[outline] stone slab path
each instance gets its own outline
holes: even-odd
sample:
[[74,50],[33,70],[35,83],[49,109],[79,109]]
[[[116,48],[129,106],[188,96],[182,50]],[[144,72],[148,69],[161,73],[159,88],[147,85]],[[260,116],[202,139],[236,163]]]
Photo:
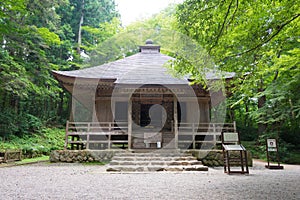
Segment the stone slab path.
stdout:
[[79,164],[68,164],[58,163],[56,164],[44,163],[22,166],[0,168],[0,199],[92,199],[179,199],[300,199],[300,166],[284,165],[285,170],[269,170],[264,168],[265,162],[254,161],[254,167],[250,167],[250,175],[231,175],[223,174],[223,167],[211,168],[205,172],[156,172],[110,173],[106,172],[106,166],[91,166]]

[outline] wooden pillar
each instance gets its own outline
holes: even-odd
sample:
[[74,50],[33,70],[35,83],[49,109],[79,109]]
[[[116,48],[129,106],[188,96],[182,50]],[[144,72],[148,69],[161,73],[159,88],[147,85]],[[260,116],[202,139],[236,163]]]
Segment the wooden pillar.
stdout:
[[128,106],[128,149],[130,150],[132,146],[132,101],[133,100],[129,99]]
[[178,117],[177,104],[177,100],[175,96],[174,97],[174,135],[175,133],[174,141],[175,145],[174,143],[174,148],[177,149],[178,147]]

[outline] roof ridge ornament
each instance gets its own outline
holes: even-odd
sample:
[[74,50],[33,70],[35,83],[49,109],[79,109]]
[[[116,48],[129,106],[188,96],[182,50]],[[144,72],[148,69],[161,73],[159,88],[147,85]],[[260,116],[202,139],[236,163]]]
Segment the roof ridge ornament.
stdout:
[[147,44],[145,45],[149,45],[149,44],[153,45],[153,40],[149,39],[147,39],[145,43]]
[[154,45],[154,44],[153,40],[149,39],[147,39],[145,43],[145,45],[141,46],[140,47],[140,52],[143,53],[153,54],[156,53],[160,53],[160,46],[158,45]]

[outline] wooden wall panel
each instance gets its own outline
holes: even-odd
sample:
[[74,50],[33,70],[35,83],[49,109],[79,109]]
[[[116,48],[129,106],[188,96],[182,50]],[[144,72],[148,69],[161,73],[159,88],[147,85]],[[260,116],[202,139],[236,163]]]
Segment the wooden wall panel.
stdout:
[[96,111],[99,122],[113,122],[113,117],[112,112],[111,101],[109,100],[99,100],[97,101],[96,102]]
[[207,100],[201,100],[199,101],[200,117],[200,123],[208,123],[210,121],[209,110],[209,101]]

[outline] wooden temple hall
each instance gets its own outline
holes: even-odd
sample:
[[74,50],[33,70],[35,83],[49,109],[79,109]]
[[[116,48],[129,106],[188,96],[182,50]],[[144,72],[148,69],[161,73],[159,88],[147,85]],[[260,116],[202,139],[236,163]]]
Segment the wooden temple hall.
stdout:
[[[140,47],[140,53],[112,62],[98,66],[74,71],[52,71],[55,77],[66,90],[72,94],[74,99],[79,102],[92,113],[90,118],[78,120],[73,116],[73,120],[67,121],[65,147],[67,149],[87,149],[96,150],[120,148],[133,150],[137,149],[150,150],[164,148],[189,149],[209,149],[217,143],[221,141],[220,137],[222,130],[235,131],[235,124],[210,123],[211,96],[209,92],[200,85],[190,85],[189,79],[182,79],[173,77],[165,66],[165,63],[175,58],[160,53],[160,46],[154,45],[152,41],[147,40],[146,44]],[[212,73],[208,73],[207,79],[216,79]],[[234,74],[227,73],[226,78],[231,79]],[[79,114],[74,111],[72,115]]]

